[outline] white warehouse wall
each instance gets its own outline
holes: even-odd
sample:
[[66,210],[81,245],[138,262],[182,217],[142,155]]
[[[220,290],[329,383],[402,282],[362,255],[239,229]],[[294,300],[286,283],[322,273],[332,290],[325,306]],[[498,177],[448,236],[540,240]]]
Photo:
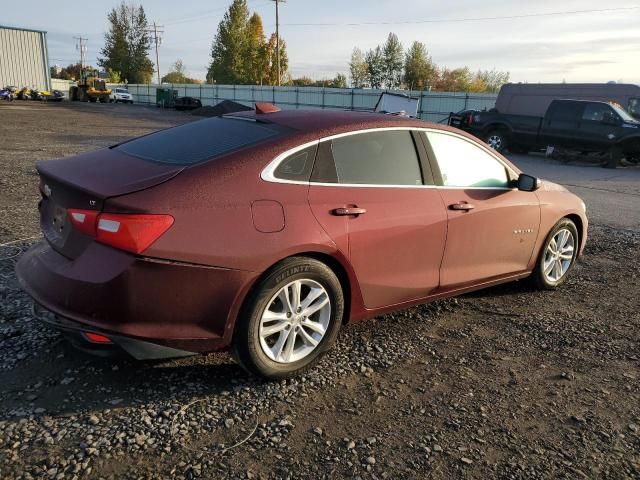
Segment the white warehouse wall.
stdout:
[[49,90],[51,86],[48,57],[46,32],[2,26],[0,24],[0,88],[7,86],[25,87]]

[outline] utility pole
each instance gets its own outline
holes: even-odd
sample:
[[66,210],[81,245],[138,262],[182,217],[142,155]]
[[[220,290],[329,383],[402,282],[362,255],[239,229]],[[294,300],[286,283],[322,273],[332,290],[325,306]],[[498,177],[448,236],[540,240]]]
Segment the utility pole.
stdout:
[[275,2],[276,10],[276,48],[277,70],[277,86],[281,86],[281,80],[280,59],[280,53],[279,20],[279,3],[285,0],[271,0]]
[[162,42],[162,34],[164,33],[163,26],[155,24],[157,23],[154,20],[152,28],[150,25],[147,29],[147,32],[152,36],[152,40],[155,44],[156,61],[157,75],[157,83],[159,84],[161,83],[160,76],[160,71],[159,58],[158,47]]
[[88,39],[81,36],[76,37],[72,37],[77,41],[76,45],[76,49],[80,51],[80,79],[84,79],[85,57],[87,50],[87,43]]

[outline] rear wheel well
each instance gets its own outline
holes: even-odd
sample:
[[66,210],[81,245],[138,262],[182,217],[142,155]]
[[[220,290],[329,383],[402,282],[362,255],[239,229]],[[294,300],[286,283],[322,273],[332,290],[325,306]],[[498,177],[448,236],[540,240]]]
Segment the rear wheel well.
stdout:
[[510,129],[506,124],[498,123],[493,123],[485,127],[485,135],[487,135],[491,132],[496,131],[502,131],[506,133],[506,134],[510,134]]
[[348,275],[341,263],[329,255],[317,252],[302,252],[281,259],[271,265],[256,279],[243,300],[234,325],[238,325],[238,317],[246,314],[247,302],[252,296],[260,282],[270,273],[275,266],[288,258],[297,257],[304,257],[313,259],[321,262],[328,266],[338,278],[343,292],[344,302],[344,309],[343,324],[348,322],[351,305],[351,288]]
[[327,265],[339,279],[343,291],[344,301],[344,311],[343,324],[348,323],[351,304],[351,287],[348,275],[342,264],[337,260],[329,255],[316,252],[306,252],[294,256],[302,256],[315,259]]

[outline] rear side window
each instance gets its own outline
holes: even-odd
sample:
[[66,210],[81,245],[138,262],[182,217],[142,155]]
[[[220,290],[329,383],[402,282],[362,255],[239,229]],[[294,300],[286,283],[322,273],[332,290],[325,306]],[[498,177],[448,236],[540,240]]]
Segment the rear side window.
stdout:
[[314,145],[290,155],[282,161],[279,164],[274,173],[274,177],[285,180],[300,181],[304,182],[309,181],[313,167],[317,145]]
[[115,149],[129,155],[156,162],[183,165],[190,165],[226,154],[273,138],[284,131],[282,127],[272,124],[264,124],[243,120],[217,117],[213,117],[164,130],[118,145]]
[[633,98],[629,100],[628,109],[629,113],[635,117],[640,118],[640,98]]
[[332,141],[332,150],[336,173],[338,182],[342,184],[402,185],[422,185],[423,183],[417,152],[410,131],[382,131],[362,133],[337,138]]
[[509,179],[506,168],[502,163],[479,146],[465,139],[452,135],[432,132],[428,132],[427,137],[434,153],[440,170],[444,187],[462,187],[503,188],[509,186]]
[[551,115],[551,123],[563,122],[561,123],[570,122],[577,122],[580,115],[582,109],[584,105],[578,102],[557,102],[553,105],[553,109]]

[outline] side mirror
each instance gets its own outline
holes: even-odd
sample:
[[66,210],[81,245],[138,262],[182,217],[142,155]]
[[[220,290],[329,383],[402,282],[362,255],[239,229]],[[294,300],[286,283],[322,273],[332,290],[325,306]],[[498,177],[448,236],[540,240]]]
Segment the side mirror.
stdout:
[[603,115],[601,122],[603,124],[612,126],[619,125],[620,123],[619,118],[611,112],[605,112]]
[[536,190],[540,187],[540,180],[536,177],[522,173],[518,176],[517,185],[517,189],[523,191],[532,192]]

